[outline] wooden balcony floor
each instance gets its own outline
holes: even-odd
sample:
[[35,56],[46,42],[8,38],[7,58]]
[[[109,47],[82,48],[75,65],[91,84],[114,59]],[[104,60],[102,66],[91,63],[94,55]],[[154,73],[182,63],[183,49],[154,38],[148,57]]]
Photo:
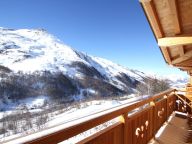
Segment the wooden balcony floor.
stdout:
[[155,139],[151,140],[148,144],[190,144],[188,143],[192,144],[192,119],[188,117],[184,114],[176,112],[172,114],[169,119],[160,129],[155,136]]

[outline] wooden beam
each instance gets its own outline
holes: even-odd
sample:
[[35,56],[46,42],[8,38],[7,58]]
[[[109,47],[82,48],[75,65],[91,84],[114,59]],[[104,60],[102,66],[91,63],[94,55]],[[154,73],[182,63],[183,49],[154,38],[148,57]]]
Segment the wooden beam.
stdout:
[[175,34],[177,34],[181,33],[181,30],[179,20],[177,6],[177,0],[168,0],[169,5],[172,16],[174,26],[175,30]]
[[192,75],[192,71],[188,71],[188,73],[191,77]]
[[171,62],[172,65],[180,63],[189,59],[192,58],[192,51],[190,51],[184,54],[184,55],[179,57],[179,58],[176,59]]
[[187,45],[192,44],[192,36],[188,36],[186,37],[171,37],[159,38],[158,41],[158,45],[164,47],[179,46],[183,45]]
[[184,70],[192,70],[192,67],[186,67],[177,65],[173,65],[176,67]]
[[171,59],[170,54],[167,47],[160,47],[165,58],[165,60],[169,63],[167,64],[171,64]]
[[163,33],[160,23],[155,7],[153,1],[149,0],[140,0],[140,2],[141,2],[146,14],[150,24],[152,27],[155,35],[157,39],[160,38],[164,37],[163,36]]
[[178,50],[181,57],[182,56],[185,54],[184,47],[185,46],[178,46]]
[[148,2],[152,1],[150,0],[140,0],[141,3]]
[[191,67],[192,65],[192,58],[189,59],[184,61],[178,64],[180,66],[187,67]]

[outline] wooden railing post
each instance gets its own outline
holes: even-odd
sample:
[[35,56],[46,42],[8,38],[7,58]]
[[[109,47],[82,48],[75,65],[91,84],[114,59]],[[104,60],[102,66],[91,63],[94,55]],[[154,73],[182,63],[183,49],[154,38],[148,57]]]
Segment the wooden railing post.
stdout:
[[190,76],[189,81],[190,85],[192,85],[192,76]]
[[123,144],[128,144],[129,139],[128,136],[129,136],[128,131],[129,127],[128,122],[128,113],[129,112],[125,113],[124,114],[120,116],[119,121],[123,123],[124,124],[123,131],[123,135],[124,141],[123,139]]
[[153,112],[152,119],[153,119],[152,128],[153,130],[152,129],[153,133],[153,137],[155,138],[155,127],[156,129],[155,123],[156,119],[155,121],[155,103],[156,102],[152,101],[150,102],[150,106],[154,107],[153,108]]
[[168,95],[166,95],[165,94],[164,99],[166,99],[166,106],[165,110],[166,116],[166,122],[168,119],[168,107],[169,109],[168,104]]
[[177,109],[177,103],[176,102],[177,98],[176,94],[177,90],[175,90],[174,93],[175,101],[174,105],[174,109],[172,110],[176,111]]

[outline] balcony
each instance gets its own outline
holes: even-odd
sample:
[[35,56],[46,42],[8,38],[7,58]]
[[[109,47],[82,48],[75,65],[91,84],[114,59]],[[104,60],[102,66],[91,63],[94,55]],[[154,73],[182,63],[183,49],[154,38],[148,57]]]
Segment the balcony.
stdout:
[[[191,88],[187,86],[187,88],[181,91],[175,89],[171,89],[148,98],[137,102],[132,104],[125,104],[103,111],[84,117],[80,119],[74,120],[68,123],[61,125],[45,130],[23,137],[3,142],[6,143],[13,143],[44,144],[52,144],[61,142],[66,140],[99,125],[116,118],[118,121],[106,128],[78,142],[78,144],[133,144],[160,143],[169,144],[186,143],[191,142],[191,125],[192,123],[190,115],[191,113],[191,106],[189,100],[186,96]],[[45,133],[46,130],[49,133]]]
[[185,89],[179,90],[175,89],[171,89],[135,103],[131,104],[125,104],[84,117],[67,123],[62,125],[57,126],[23,137],[3,142],[8,144],[9,143],[48,144],[53,144],[61,142],[73,137],[99,125],[103,124],[114,119],[118,119],[115,123],[78,142],[78,144],[144,144],[148,143],[153,144],[173,144],[192,143],[192,120],[191,116],[192,110],[192,65],[192,21],[191,17],[192,13],[192,0],[140,0],[144,11],[164,58],[166,63],[187,72],[191,77],[191,84],[187,85]]

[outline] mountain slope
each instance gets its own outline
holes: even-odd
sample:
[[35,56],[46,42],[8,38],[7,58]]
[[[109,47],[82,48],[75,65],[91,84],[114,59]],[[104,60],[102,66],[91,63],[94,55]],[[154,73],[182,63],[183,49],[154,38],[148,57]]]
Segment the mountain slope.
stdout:
[[[81,52],[75,50],[66,45],[49,33],[42,29],[22,29],[16,30],[12,29],[0,28],[0,60],[1,82],[1,87],[7,87],[3,90],[1,89],[2,96],[11,99],[15,99],[19,97],[24,98],[32,96],[38,96],[43,95],[60,98],[63,97],[68,100],[72,100],[93,96],[112,96],[116,95],[129,94],[134,92],[137,85],[142,79],[148,77],[144,73],[128,69],[105,59],[87,55]],[[18,93],[17,88],[25,90],[25,93]],[[13,87],[15,87],[15,94],[10,92]]]

